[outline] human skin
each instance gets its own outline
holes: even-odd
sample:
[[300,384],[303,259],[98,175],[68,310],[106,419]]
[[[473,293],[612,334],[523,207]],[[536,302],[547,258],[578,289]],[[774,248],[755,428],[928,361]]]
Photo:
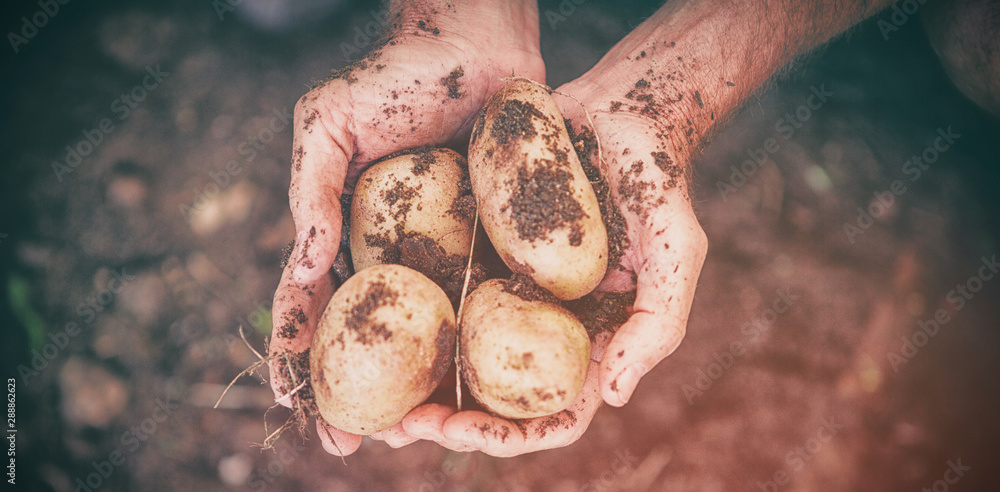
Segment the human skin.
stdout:
[[[891,3],[885,0],[854,1],[806,0],[692,0],[668,3],[615,46],[597,65],[579,78],[558,88],[557,101],[576,129],[592,125],[602,145],[602,161],[616,201],[626,220],[630,246],[620,264],[625,270],[611,269],[598,291],[637,291],[632,317],[613,335],[597,339],[585,388],[568,412],[557,413],[558,425],[542,419],[514,422],[477,411],[462,411],[433,403],[413,409],[401,424],[373,436],[395,447],[426,438],[456,451],[480,450],[493,456],[510,456],[567,445],[580,438],[602,401],[619,407],[628,401],[642,376],[681,344],[708,242],[691,206],[687,179],[692,159],[707,137],[775,73],[794,59]],[[533,3],[481,1],[447,7],[441,2],[410,2],[403,10],[404,27],[395,32],[396,45],[382,47],[380,59],[353,73],[356,81],[336,80],[306,95],[297,106],[294,149],[302,149],[301,162],[294,162],[290,199],[298,242],[274,301],[275,327],[282,325],[291,308],[301,308],[307,317],[294,339],[283,338],[276,329],[270,353],[305,350],[332,289],[328,271],[339,244],[342,184],[371,161],[397,150],[445,142],[466,132],[479,106],[500,85],[499,76],[522,75],[543,82],[545,73],[537,56],[537,8]],[[324,447],[333,454],[349,454],[359,446],[360,437],[321,428]],[[433,83],[462,64],[464,97],[450,101],[443,86]],[[383,110],[386,104],[405,104],[414,110],[404,116]],[[441,29],[438,37],[414,26],[421,18]],[[409,94],[413,80],[432,81]]]

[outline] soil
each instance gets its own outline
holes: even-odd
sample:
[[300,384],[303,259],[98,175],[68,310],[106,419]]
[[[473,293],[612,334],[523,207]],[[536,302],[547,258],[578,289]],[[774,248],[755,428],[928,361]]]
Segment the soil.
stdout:
[[355,334],[357,341],[365,345],[372,345],[376,339],[380,337],[384,340],[390,340],[393,334],[384,323],[373,324],[369,318],[372,313],[379,308],[394,305],[399,295],[397,291],[381,280],[370,282],[362,298],[356,301],[349,309],[345,324],[348,330]]
[[520,168],[507,206],[511,208],[511,217],[515,220],[518,237],[526,241],[546,240],[551,232],[569,226],[569,242],[570,246],[580,246],[584,233],[579,222],[585,215],[582,207],[573,195],[571,184],[574,177],[570,171],[550,161],[540,163],[530,171]]
[[597,141],[592,129],[585,125],[580,125],[580,130],[576,131],[570,120],[565,120],[565,124],[574,147],[588,180],[592,187],[598,200],[602,218],[606,228],[608,240],[608,270],[618,267],[620,260],[630,243],[627,233],[627,225],[617,205],[612,198],[607,178],[601,173],[595,162],[598,158],[598,148]]
[[530,302],[539,301],[557,305],[562,304],[560,300],[548,291],[534,282],[529,276],[521,274],[513,273],[511,278],[505,281],[502,286],[503,292],[517,296],[522,299]]
[[504,146],[519,140],[525,140],[533,138],[536,134],[535,126],[533,122],[534,118],[545,120],[546,116],[531,103],[515,99],[505,101],[504,104],[494,116],[490,128],[490,135],[499,146]]
[[459,79],[465,75],[463,68],[459,66],[451,72],[448,76],[441,79],[441,83],[447,88],[448,92],[447,94],[449,99],[460,99],[465,93],[460,92],[461,86]]

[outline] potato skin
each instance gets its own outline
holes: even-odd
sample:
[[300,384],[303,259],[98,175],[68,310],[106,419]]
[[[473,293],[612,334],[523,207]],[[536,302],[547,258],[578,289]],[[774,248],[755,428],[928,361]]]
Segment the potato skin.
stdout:
[[583,386],[590,361],[590,341],[582,324],[570,313],[557,305],[541,301],[528,301],[504,291],[504,280],[493,279],[482,283],[465,301],[460,331],[460,363],[461,373],[475,399],[494,413],[509,418],[534,418],[562,411],[576,399]]
[[487,102],[474,127],[469,152],[469,170],[473,193],[478,203],[483,226],[500,256],[514,272],[528,275],[537,283],[563,300],[576,299],[592,291],[604,277],[608,263],[608,241],[597,198],[583,170],[557,106],[546,89],[527,80],[518,80],[509,83],[495,93]]
[[355,272],[376,264],[397,262],[399,233],[426,235],[445,250],[446,254],[468,255],[471,241],[474,209],[460,207],[460,184],[466,175],[464,157],[448,149],[430,149],[402,154],[374,164],[362,174],[356,186],[351,208],[351,250]]
[[311,347],[310,366],[312,386],[320,414],[334,428],[362,435],[366,435],[386,429],[400,422],[407,412],[427,399],[444,376],[453,358],[456,332],[455,318],[450,301],[439,287],[420,273],[401,265],[376,265],[354,275],[335,292],[321,318]]

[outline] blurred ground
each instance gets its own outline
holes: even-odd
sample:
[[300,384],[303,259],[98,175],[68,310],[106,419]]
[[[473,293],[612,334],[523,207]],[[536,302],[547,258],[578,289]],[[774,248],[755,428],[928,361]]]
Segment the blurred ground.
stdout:
[[[210,0],[142,3],[69,3],[4,63],[0,248],[2,265],[5,378],[16,379],[18,484],[37,490],[549,490],[916,490],[933,487],[953,464],[971,468],[949,490],[996,490],[998,483],[1000,281],[969,281],[998,249],[1000,124],[964,99],[947,81],[916,20],[905,24],[886,41],[873,19],[803,62],[740,112],[706,149],[697,167],[695,199],[711,246],[683,347],[645,378],[627,408],[602,408],[582,440],[568,448],[509,459],[451,453],[427,442],[396,450],[369,440],[344,464],[321,451],[318,442],[284,437],[279,452],[260,452],[249,443],[263,441],[262,413],[270,403],[270,389],[244,378],[219,411],[210,409],[225,383],[256,359],[235,336],[238,325],[250,328],[257,347],[270,328],[270,300],[279,276],[278,255],[293,233],[286,197],[292,130],[279,124],[312,82],[346,63],[344,46],[367,50],[363,29],[379,6],[369,1],[324,13],[303,5],[294,15],[314,20],[282,32],[284,17],[261,29],[248,22],[250,12],[218,15]],[[573,79],[655,8],[643,2],[586,2],[554,25],[560,2],[542,1],[542,41],[552,86]],[[962,135],[914,182],[903,163],[932,144],[941,127]],[[834,93],[786,139],[774,123],[805,102],[814,86]],[[50,164],[100,128],[105,117],[113,126],[71,172],[56,174]],[[907,188],[850,242],[845,229],[899,178]],[[770,137],[781,147],[743,182],[732,172]],[[141,82],[149,68],[163,80],[132,108],[118,98]],[[4,17],[4,29],[14,31],[40,7],[25,1]],[[918,334],[940,309],[947,318],[931,338]],[[957,284],[982,288],[958,304]],[[243,142],[256,135],[269,142],[251,153]],[[231,159],[241,167],[236,175],[222,173]],[[731,193],[719,193],[719,181],[735,185]]]

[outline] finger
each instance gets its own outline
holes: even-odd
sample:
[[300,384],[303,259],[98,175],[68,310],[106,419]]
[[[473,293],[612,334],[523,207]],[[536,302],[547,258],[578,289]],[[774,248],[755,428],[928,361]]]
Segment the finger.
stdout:
[[391,447],[394,448],[399,448],[412,443],[418,440],[418,438],[411,436],[405,431],[401,422],[389,428],[369,436],[370,437],[376,440],[383,441]]
[[299,354],[309,349],[320,317],[333,292],[332,277],[328,273],[309,285],[301,286],[293,280],[291,264],[284,270],[272,304],[272,335],[269,345],[269,356],[282,355],[269,361],[271,387],[275,394],[276,401],[284,406],[291,408],[293,399],[288,395],[302,382],[296,373],[294,379],[289,369],[290,358],[285,358],[284,354]]
[[438,404],[425,404],[414,409],[405,416],[402,423],[404,431],[408,434],[419,439],[433,441],[452,451],[461,452],[474,451],[475,447],[459,442],[450,441],[444,436],[443,429],[444,422],[458,411],[454,407]]
[[638,265],[636,299],[630,319],[617,330],[609,346],[601,365],[600,378],[601,395],[606,402],[614,406],[624,405],[630,398],[642,376],[677,348],[684,336],[697,282],[707,251],[707,239],[687,200],[669,200],[667,204],[650,211],[649,221],[638,236],[637,259]]
[[566,409],[553,415],[531,419],[517,420],[509,420],[478,411],[470,411],[455,413],[444,422],[443,429],[444,435],[449,443],[463,443],[494,457],[509,457],[542,450],[567,446],[580,438],[589,425],[601,402],[598,383],[598,363],[593,363],[589,365],[587,377],[582,390],[576,401]]
[[317,432],[320,438],[323,449],[330,454],[336,456],[346,456],[355,452],[360,446],[362,440],[361,436],[337,430],[327,425],[321,421],[317,420]]
[[342,222],[341,198],[349,164],[355,152],[354,139],[350,131],[349,108],[346,82],[338,80],[312,91],[299,100],[295,107],[292,170],[289,199],[296,230],[296,248],[292,257],[294,278],[300,285],[315,282],[330,269],[339,248]]

